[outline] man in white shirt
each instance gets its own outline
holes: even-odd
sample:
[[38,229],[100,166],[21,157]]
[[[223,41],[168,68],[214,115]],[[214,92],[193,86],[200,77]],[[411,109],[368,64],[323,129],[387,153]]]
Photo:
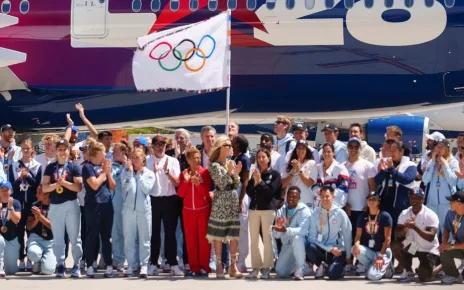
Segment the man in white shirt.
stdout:
[[22,154],[21,147],[16,146],[15,140],[16,128],[9,124],[5,124],[0,128],[1,138],[0,142],[2,147],[0,149],[3,157],[2,158],[3,169],[7,179],[8,179],[9,175],[9,168],[13,163],[18,161],[22,158]]
[[[335,160],[340,163],[347,161],[348,157],[347,149],[345,144],[337,139],[339,135],[339,130],[336,125],[328,123],[322,130],[320,131],[324,133],[324,135],[326,142],[333,145],[335,150]],[[323,156],[322,148],[321,150],[320,148],[319,155],[319,156]]]
[[176,231],[179,214],[178,205],[178,198],[176,188],[178,186],[180,173],[180,166],[178,160],[165,154],[166,146],[166,138],[160,135],[155,135],[152,140],[152,144],[154,153],[153,162],[146,167],[155,173],[155,184],[150,192],[152,211],[152,227],[151,250],[151,264],[148,270],[148,275],[158,275],[159,272],[157,263],[160,255],[161,237],[161,223],[163,223],[165,237],[164,250],[167,262],[171,267],[171,275],[176,276],[183,275],[183,272],[179,269],[177,259],[177,250]]
[[409,199],[411,206],[400,214],[395,232],[396,241],[392,242],[391,247],[394,256],[398,261],[404,270],[403,274],[397,279],[401,282],[410,282],[416,275],[412,268],[412,257],[418,257],[420,264],[417,272],[420,282],[427,282],[433,280],[433,271],[437,260],[439,256],[439,245],[437,233],[439,225],[439,218],[435,213],[424,205],[425,193],[421,188],[418,187],[411,189]]
[[[375,150],[364,141],[361,141],[361,144],[360,157],[372,163],[374,163],[376,159],[376,154]],[[349,137],[352,138],[354,137],[360,139],[360,140],[364,140],[365,137],[363,129],[360,123],[354,123],[350,125],[349,132]]]
[[196,148],[199,149],[201,153],[201,166],[204,168],[208,169],[209,167],[209,157],[210,151],[212,148],[214,144],[216,135],[216,131],[214,127],[210,126],[204,126],[201,130],[201,136],[202,144]]
[[[35,156],[35,160],[41,164],[42,172],[45,172],[45,169],[47,165],[56,161],[56,144],[60,139],[59,135],[53,134],[47,134],[43,136],[42,140],[41,140],[45,150],[42,154]],[[43,174],[42,177],[43,179]]]

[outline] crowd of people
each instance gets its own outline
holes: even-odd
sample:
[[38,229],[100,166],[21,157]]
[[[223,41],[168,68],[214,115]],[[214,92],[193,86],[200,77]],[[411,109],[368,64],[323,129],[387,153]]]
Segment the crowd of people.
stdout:
[[[0,171],[1,226],[0,231],[0,277],[22,271],[67,277],[66,261],[70,244],[73,261],[70,276],[79,279],[82,270],[90,279],[103,267],[104,277],[111,278],[116,270],[128,277],[137,276],[144,278],[166,272],[174,276],[207,277],[214,271],[217,278],[230,278],[269,279],[273,270],[280,278],[291,277],[297,281],[309,276],[334,280],[352,274],[363,275],[370,280],[391,279],[396,273],[400,282],[414,281],[416,274],[422,283],[439,279],[445,284],[462,283],[464,262],[464,133],[458,139],[458,153],[452,157],[449,141],[438,131],[426,136],[427,150],[418,165],[412,161],[403,142],[401,129],[396,126],[386,128],[385,141],[378,155],[364,140],[363,127],[359,124],[351,124],[349,131],[350,138],[346,144],[338,140],[339,129],[328,123],[322,130],[327,142],[318,150],[307,144],[308,130],[302,123],[294,125],[288,116],[277,116],[273,134],[262,134],[254,167],[248,155],[249,141],[239,133],[239,125],[231,121],[227,135],[218,136],[213,126],[204,126],[201,131],[202,145],[192,146],[189,132],[183,128],[175,131],[175,142],[158,134],[150,140],[140,137],[131,144],[124,140],[113,144],[111,131],[98,132],[85,116],[84,107],[77,103],[76,108],[91,136],[78,143],[79,131],[68,114],[64,135],[47,134],[43,136],[44,153],[36,156],[31,139],[25,139],[16,145],[14,125],[1,126]],[[419,268],[413,269],[413,257],[419,258]],[[258,246],[261,239],[263,246],[263,256]],[[245,264],[251,251],[251,265]],[[462,260],[459,269],[454,259]]]

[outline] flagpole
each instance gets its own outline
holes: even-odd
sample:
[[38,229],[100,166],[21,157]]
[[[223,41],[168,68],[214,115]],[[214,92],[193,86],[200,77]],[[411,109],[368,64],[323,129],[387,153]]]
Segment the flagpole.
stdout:
[[228,45],[229,49],[228,54],[228,70],[229,70],[228,74],[229,86],[227,87],[226,98],[226,118],[225,133],[228,137],[229,130],[230,114],[230,94],[231,80],[230,82],[231,76],[231,67],[230,69],[231,63],[231,10],[229,9],[227,10],[228,18],[227,16],[228,22],[228,32],[227,30],[228,35],[227,40],[228,38]]

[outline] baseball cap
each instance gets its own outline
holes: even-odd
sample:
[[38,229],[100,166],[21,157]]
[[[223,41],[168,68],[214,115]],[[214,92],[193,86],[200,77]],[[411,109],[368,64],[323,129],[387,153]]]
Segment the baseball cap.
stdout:
[[449,141],[445,139],[442,140],[437,143],[437,145],[441,145],[449,148],[451,145]]
[[9,181],[5,181],[5,182],[0,183],[0,188],[7,187],[8,189],[12,189],[12,186],[10,182]]
[[378,194],[374,191],[372,192],[370,192],[366,198],[366,200],[371,198],[375,198],[376,200],[380,201],[381,199],[380,195]]
[[449,201],[457,201],[463,203],[464,203],[464,193],[463,191],[459,191],[450,196],[449,196],[445,198]]
[[9,129],[14,129],[12,130],[16,132],[15,126],[14,128],[13,126],[9,124],[6,124],[2,126],[0,130],[2,132],[3,132]]
[[139,137],[135,139],[134,142],[135,143],[137,143],[143,146],[148,147],[148,140],[147,142],[146,138],[142,137]]
[[431,134],[425,134],[425,137],[429,140],[434,140],[435,142],[439,142],[445,139],[446,139],[444,135],[441,133],[436,131]]
[[361,145],[361,141],[360,139],[356,137],[353,137],[348,140],[348,144],[352,142],[355,142],[359,144],[360,145]]
[[422,188],[418,187],[415,187],[410,190],[410,195],[415,195],[420,197],[425,198],[425,194]]
[[63,145],[67,147],[68,149],[69,147],[69,142],[67,140],[63,139],[62,139],[56,143],[56,148],[60,147],[58,146],[63,146]]
[[332,132],[337,131],[338,131],[338,129],[335,124],[329,123],[327,124],[326,124],[324,128],[321,131],[321,132],[328,131]]
[[299,130],[304,131],[308,131],[308,130],[307,126],[303,126],[305,125],[301,123],[298,123],[294,126],[293,131]]
[[158,143],[166,143],[166,139],[165,137],[160,135],[155,135],[157,136],[154,136],[152,140],[152,144],[154,145]]
[[[71,128],[73,132],[79,132],[79,129],[74,125],[72,125]],[[66,127],[66,129],[68,128],[70,127]]]

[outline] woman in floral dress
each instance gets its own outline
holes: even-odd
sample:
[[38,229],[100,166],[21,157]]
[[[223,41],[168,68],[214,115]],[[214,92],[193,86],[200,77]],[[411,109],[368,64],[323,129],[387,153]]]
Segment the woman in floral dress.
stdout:
[[240,184],[239,172],[242,170],[240,161],[236,166],[233,160],[227,160],[231,153],[231,142],[229,138],[221,135],[216,141],[210,155],[210,162],[209,171],[215,187],[211,214],[208,223],[207,238],[210,242],[214,242],[214,247],[216,254],[216,273],[218,278],[224,278],[221,258],[222,254],[222,243],[226,241],[230,241],[230,254],[231,264],[229,270],[229,277],[241,278],[242,276],[238,270],[236,264],[238,256],[238,244],[240,228],[240,222],[239,217],[240,209],[238,197],[236,190]]

